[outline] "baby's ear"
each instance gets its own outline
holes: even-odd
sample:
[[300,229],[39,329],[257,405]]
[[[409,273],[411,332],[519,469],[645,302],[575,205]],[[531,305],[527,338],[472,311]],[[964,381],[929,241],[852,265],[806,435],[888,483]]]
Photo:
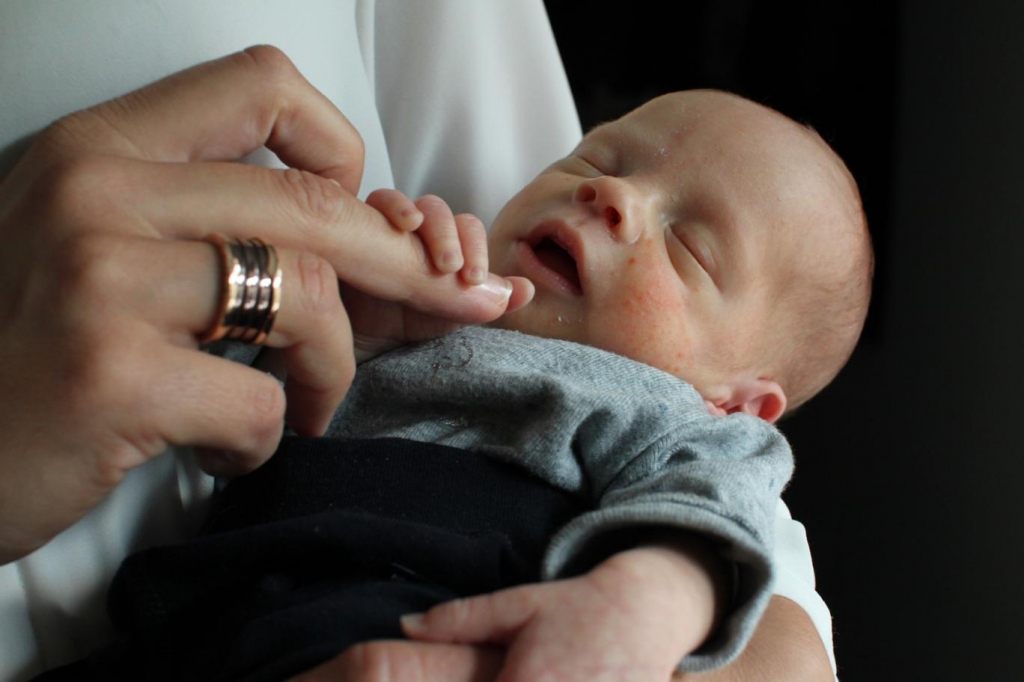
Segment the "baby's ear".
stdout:
[[740,412],[752,415],[774,424],[785,412],[787,401],[784,391],[777,382],[767,379],[740,379],[729,386],[721,388],[715,400],[705,400],[712,414],[731,414]]

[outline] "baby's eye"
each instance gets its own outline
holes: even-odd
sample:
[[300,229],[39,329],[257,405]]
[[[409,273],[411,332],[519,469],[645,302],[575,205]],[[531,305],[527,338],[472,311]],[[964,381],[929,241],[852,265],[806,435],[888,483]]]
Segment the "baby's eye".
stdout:
[[694,258],[698,263],[708,274],[712,276],[716,269],[716,263],[713,255],[706,243],[700,240],[687,241],[687,247]]
[[669,254],[674,266],[681,276],[697,267],[706,276],[714,281],[714,275],[716,264],[713,255],[707,245],[698,240],[686,235],[680,227],[667,227],[666,232],[666,237]]

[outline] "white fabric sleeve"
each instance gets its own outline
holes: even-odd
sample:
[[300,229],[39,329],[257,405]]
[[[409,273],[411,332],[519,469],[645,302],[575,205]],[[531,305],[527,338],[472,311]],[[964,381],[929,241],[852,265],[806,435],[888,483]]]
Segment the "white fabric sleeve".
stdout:
[[775,593],[796,603],[808,614],[819,634],[826,649],[833,672],[836,673],[836,662],[833,648],[832,621],[829,609],[815,589],[816,581],[809,547],[804,526],[793,519],[787,506],[780,500],[776,508],[775,541],[776,583]]

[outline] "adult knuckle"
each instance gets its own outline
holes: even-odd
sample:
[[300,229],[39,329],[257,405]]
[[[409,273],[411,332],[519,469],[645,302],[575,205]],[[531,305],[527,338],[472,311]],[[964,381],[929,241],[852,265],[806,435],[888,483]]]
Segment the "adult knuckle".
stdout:
[[297,267],[301,294],[300,298],[301,312],[316,315],[334,314],[341,305],[336,273],[331,264],[321,257],[309,252],[301,252],[298,257]]
[[250,394],[247,403],[250,415],[253,422],[248,432],[252,440],[248,445],[251,450],[264,450],[271,441],[276,445],[276,440],[280,435],[281,426],[286,407],[286,400],[283,388],[273,379],[268,377],[255,383],[250,390]]
[[249,47],[242,51],[241,55],[248,59],[261,73],[264,78],[271,81],[288,80],[295,77],[299,72],[292,61],[283,50],[275,46],[267,44],[261,44]]
[[78,324],[102,319],[120,288],[120,279],[123,275],[123,270],[117,262],[117,251],[116,238],[104,235],[84,233],[71,236],[59,242],[52,250],[48,263],[47,275],[56,309],[62,313],[67,321]]
[[95,460],[95,466],[93,471],[94,481],[99,487],[109,489],[118,485],[124,478],[127,472],[139,464],[144,457],[137,447],[127,441],[110,438],[111,442],[103,447],[103,452]]
[[36,137],[34,143],[37,148],[57,153],[61,155],[89,144],[94,140],[96,133],[95,119],[86,110],[66,115],[54,121],[44,128]]
[[104,150],[114,150],[145,156],[142,150],[129,138],[127,122],[139,111],[149,107],[148,89],[141,89],[69,114],[53,122],[42,131],[36,139],[37,146],[59,157]]
[[92,224],[105,216],[109,219],[118,209],[112,194],[120,184],[120,173],[116,161],[105,157],[81,155],[61,158],[48,166],[40,175],[33,187],[32,203],[47,217],[43,224],[66,227],[79,227]]
[[291,168],[282,172],[280,176],[285,194],[290,204],[296,207],[314,225],[336,221],[344,206],[343,192],[339,185],[327,179],[307,171]]

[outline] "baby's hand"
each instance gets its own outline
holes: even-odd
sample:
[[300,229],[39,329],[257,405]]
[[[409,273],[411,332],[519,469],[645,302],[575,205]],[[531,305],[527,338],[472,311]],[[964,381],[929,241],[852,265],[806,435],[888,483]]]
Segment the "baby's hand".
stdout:
[[504,682],[535,682],[542,680],[593,682],[608,681],[667,682],[682,657],[699,647],[713,628],[716,584],[704,565],[673,549],[650,546],[618,554],[582,577],[543,584],[534,584],[440,605],[427,612],[403,618],[403,630],[412,639],[430,642],[464,644],[496,644],[507,650],[500,678]]
[[482,221],[470,214],[454,215],[446,203],[437,196],[429,195],[421,197],[414,202],[399,191],[391,189],[377,189],[367,197],[366,203],[383,214],[396,229],[405,232],[416,232],[423,242],[434,266],[441,273],[449,274],[458,272],[464,282],[473,286],[486,282],[488,271],[487,237]]
[[[495,298],[507,297],[506,314],[526,305],[532,298],[534,291],[532,283],[521,277],[502,278],[489,273],[486,232],[481,220],[469,214],[454,215],[444,200],[432,195],[422,197],[414,202],[397,190],[383,189],[372,192],[366,199],[367,204],[382,214],[394,228],[421,242],[428,258],[440,277],[458,277],[461,288],[482,286],[495,289]],[[358,362],[406,343],[438,337],[457,329],[462,324],[438,316],[426,314],[397,302],[384,301],[367,295],[343,283],[341,287],[343,300],[351,323]]]

